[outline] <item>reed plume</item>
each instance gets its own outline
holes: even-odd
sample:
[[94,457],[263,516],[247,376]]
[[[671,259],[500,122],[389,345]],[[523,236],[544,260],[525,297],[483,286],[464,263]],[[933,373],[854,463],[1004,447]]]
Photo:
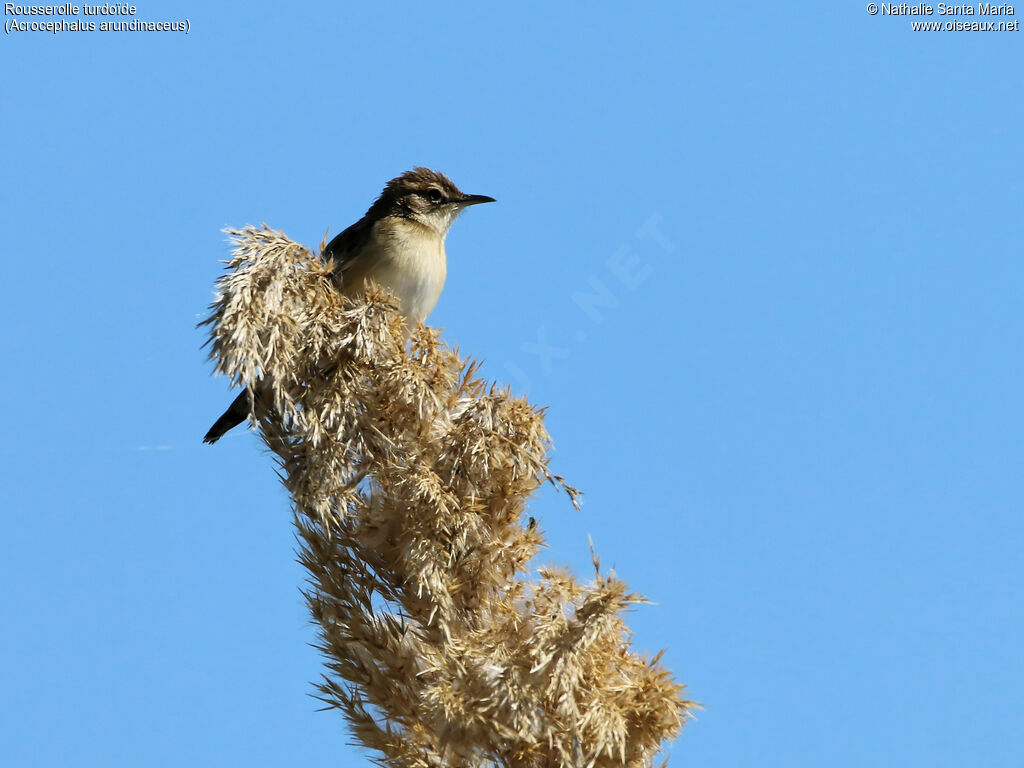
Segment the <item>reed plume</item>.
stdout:
[[622,613],[640,601],[613,572],[601,573],[596,556],[594,581],[583,584],[563,568],[530,569],[544,539],[532,517],[524,521],[527,498],[546,480],[565,490],[575,505],[579,493],[548,469],[549,438],[539,409],[478,377],[477,364],[461,357],[432,327],[405,328],[393,297],[371,285],[362,301],[343,298],[333,285],[331,265],[318,255],[265,226],[227,231],[235,246],[207,320],[214,367],[253,394],[254,420],[291,496],[302,561],[309,575],[304,594],[316,626],[327,672],[317,686],[319,699],[346,716],[356,743],[374,752],[377,763],[394,768],[590,766],[649,766],[665,740],[675,737],[693,706],[657,657],[635,654]]

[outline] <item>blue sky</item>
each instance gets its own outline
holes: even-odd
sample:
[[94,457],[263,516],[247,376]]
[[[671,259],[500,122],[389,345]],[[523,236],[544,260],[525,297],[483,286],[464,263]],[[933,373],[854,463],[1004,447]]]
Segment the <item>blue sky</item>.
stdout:
[[190,20],[190,33],[20,33],[0,42],[3,156],[3,400],[9,407],[3,453],[4,536],[0,537],[0,763],[11,766],[364,765],[336,713],[317,712],[309,683],[321,673],[301,599],[287,499],[255,437],[238,430],[212,449],[199,439],[232,397],[224,380],[211,377],[197,329],[228,251],[221,228],[263,221],[312,246],[358,219],[387,179],[416,164],[444,169],[462,188],[500,201],[466,212],[449,235],[449,283],[431,320],[495,377],[549,409],[554,469],[587,492],[581,514],[548,489],[532,505],[552,544],[543,559],[589,571],[588,533],[608,566],[654,602],[629,616],[638,648],[656,650],[705,709],[671,748],[672,764],[702,766],[1017,766],[1024,762],[1024,571],[1022,182],[1024,178],[1023,33],[911,32],[909,18],[870,16],[862,3],[570,4],[223,4],[150,2],[138,6],[140,20]]

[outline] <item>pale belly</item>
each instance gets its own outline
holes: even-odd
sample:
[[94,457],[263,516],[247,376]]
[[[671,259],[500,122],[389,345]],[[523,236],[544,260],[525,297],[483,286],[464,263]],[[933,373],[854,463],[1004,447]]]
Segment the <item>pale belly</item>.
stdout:
[[446,275],[443,259],[439,265],[435,259],[425,263],[424,259],[412,266],[407,261],[398,264],[392,263],[384,265],[373,274],[374,279],[400,299],[402,312],[410,326],[425,321],[436,305],[443,289]]
[[425,321],[437,303],[444,286],[446,275],[446,258],[443,241],[437,240],[433,242],[425,239],[415,244],[406,240],[401,243],[389,243],[390,247],[379,249],[373,253],[361,254],[359,260],[368,267],[345,274],[343,290],[347,295],[361,295],[367,279],[372,279],[400,299],[400,309],[410,327]]

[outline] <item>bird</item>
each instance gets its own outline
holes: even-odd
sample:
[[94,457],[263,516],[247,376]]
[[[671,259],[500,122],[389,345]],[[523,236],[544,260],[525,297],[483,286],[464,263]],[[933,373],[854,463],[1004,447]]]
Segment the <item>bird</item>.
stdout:
[[[462,211],[473,205],[496,201],[487,195],[465,194],[443,173],[423,167],[417,167],[390,180],[362,218],[332,239],[323,250],[323,258],[334,263],[333,278],[335,285],[342,294],[354,298],[363,295],[368,280],[372,280],[395,295],[399,301],[399,310],[410,328],[423,322],[434,308],[443,289],[447,273],[445,238],[453,222]],[[204,443],[213,444],[227,432],[247,419],[250,409],[250,397],[244,389],[211,427],[203,439]]]

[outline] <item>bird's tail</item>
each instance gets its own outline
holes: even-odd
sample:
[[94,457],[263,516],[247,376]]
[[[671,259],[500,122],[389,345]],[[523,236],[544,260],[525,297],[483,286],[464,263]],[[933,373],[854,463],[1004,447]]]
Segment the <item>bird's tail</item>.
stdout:
[[213,444],[227,432],[247,419],[250,411],[250,403],[247,388],[243,390],[227,409],[216,421],[211,427],[203,439],[204,443]]

